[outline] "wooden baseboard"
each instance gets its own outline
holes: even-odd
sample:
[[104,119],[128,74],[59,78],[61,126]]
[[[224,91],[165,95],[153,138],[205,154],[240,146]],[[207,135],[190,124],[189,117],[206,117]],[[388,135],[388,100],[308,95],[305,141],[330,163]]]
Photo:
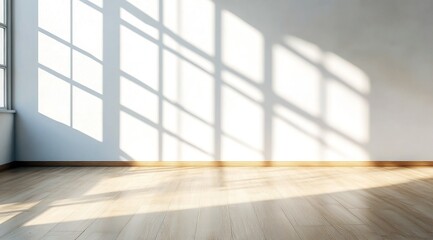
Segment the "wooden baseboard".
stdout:
[[9,163],[8,163],[0,165],[0,171],[3,171],[9,169],[13,167],[13,163],[11,162]]
[[433,161],[289,161],[264,161],[260,162],[248,161],[205,161],[201,162],[191,161],[167,162],[161,161],[152,162],[133,161],[20,161],[14,162],[14,166],[23,167],[428,167],[433,167]]

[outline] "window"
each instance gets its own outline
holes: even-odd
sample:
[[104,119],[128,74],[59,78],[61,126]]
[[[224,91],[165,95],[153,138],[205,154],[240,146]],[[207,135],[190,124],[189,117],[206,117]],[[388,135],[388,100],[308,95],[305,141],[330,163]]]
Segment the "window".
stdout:
[[0,0],[0,109],[6,109],[10,108],[10,84],[11,86],[10,79],[10,33],[10,0]]

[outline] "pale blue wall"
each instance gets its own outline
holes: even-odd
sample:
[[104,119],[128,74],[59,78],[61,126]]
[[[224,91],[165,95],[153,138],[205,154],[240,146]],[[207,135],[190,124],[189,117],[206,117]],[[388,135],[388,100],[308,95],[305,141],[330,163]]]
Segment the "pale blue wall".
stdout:
[[[429,0],[366,0],[274,0],[214,0],[180,1],[195,3],[182,9],[187,17],[198,16],[196,20],[182,20],[184,30],[192,34],[178,35],[170,26],[176,23],[167,20],[174,12],[165,12],[164,21],[158,20],[158,4],[165,9],[175,6],[171,0],[134,1],[130,0],[73,0],[73,10],[62,12],[62,5],[49,8],[49,4],[62,4],[60,0],[15,0],[14,19],[15,26],[14,43],[14,103],[18,112],[16,122],[16,158],[24,161],[142,160],[148,155],[151,160],[167,159],[162,152],[183,160],[256,160],[251,151],[259,155],[259,160],[333,160],[334,155],[343,154],[337,160],[433,160],[433,2]],[[168,54],[161,57],[160,53],[173,46],[175,58],[178,53],[199,66],[189,65],[183,73],[189,86],[179,90],[191,93],[183,95],[184,99],[160,106],[168,95],[155,89],[172,72],[166,62]],[[281,76],[273,72],[278,60],[272,51],[278,44],[284,48],[282,57],[291,56],[320,73],[319,87],[311,85],[314,89],[305,88],[302,71],[297,80],[277,89],[272,86]],[[256,32],[262,37],[263,62],[258,66],[249,56],[255,57],[254,49],[237,54],[240,48],[256,44],[255,39],[245,39],[245,44],[234,43],[228,53],[223,52],[229,42],[243,37],[233,35]],[[87,62],[73,62],[78,56],[102,68],[103,79],[99,82],[97,74],[89,74],[89,85],[74,76],[62,65],[86,67]],[[121,77],[133,82],[138,94],[143,93],[140,104],[122,101],[120,91]],[[183,132],[164,135],[166,121],[181,115],[188,116],[177,125],[185,128]],[[127,36],[133,36],[126,45],[125,62],[129,64],[142,64],[141,68],[121,65],[121,33],[124,29]],[[82,104],[76,109],[69,104],[77,99],[68,96],[88,97],[103,105]],[[280,74],[287,74],[291,82],[301,68],[289,64]],[[94,128],[86,128],[83,121],[102,109],[103,115],[96,118]],[[40,42],[47,39],[62,47],[49,53]],[[360,99],[366,108],[359,113],[351,109],[352,99]],[[282,103],[283,122],[276,121],[274,103]],[[340,72],[327,65],[332,56],[343,66]],[[81,10],[84,15],[71,22],[60,20]],[[224,71],[233,71],[234,80],[226,85]],[[127,59],[135,50],[144,53],[135,60]],[[204,45],[200,36],[205,37],[212,34],[212,42]],[[75,46],[79,49],[71,63],[68,59]],[[212,24],[202,29],[193,27],[208,21]],[[215,90],[207,93],[208,75],[210,71],[210,84]],[[168,107],[177,108],[174,115],[165,114]],[[122,119],[130,129],[123,136]],[[130,15],[121,20],[121,7]],[[50,92],[49,101],[38,92]],[[258,73],[263,84],[254,85]],[[204,105],[204,110],[198,114],[195,107]],[[333,79],[335,74],[349,79]],[[223,135],[225,131],[235,136],[230,138]],[[49,13],[52,19],[46,18],[40,13]],[[176,43],[189,50],[178,50]],[[50,106],[50,101],[65,107]],[[101,40],[101,44],[92,46],[92,42]],[[97,111],[82,112],[88,107]],[[62,90],[57,97],[54,89]],[[71,33],[77,38],[71,43]],[[63,4],[70,5],[70,0],[65,0]],[[45,57],[52,53],[51,61]],[[92,66],[87,71],[98,70]],[[158,35],[163,33],[164,41]],[[54,83],[52,89],[47,84]]]
[[0,165],[2,165],[8,163],[12,161],[13,161],[13,123],[14,115],[15,114],[11,113],[0,112]]

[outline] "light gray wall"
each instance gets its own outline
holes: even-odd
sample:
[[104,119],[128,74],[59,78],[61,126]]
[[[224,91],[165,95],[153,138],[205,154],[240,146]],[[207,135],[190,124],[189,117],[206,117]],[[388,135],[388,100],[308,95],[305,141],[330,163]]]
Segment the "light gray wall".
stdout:
[[[180,1],[180,7],[176,9],[176,1],[74,0],[70,10],[70,0],[29,0],[15,0],[14,17],[15,28],[14,43],[14,102],[18,112],[16,122],[16,160],[36,161],[67,160],[232,160],[433,160],[433,2],[429,0],[324,0],[277,0],[273,1],[255,0]],[[54,14],[47,6],[61,3],[52,7]]]
[[2,165],[13,161],[13,131],[14,113],[0,112],[0,165]]

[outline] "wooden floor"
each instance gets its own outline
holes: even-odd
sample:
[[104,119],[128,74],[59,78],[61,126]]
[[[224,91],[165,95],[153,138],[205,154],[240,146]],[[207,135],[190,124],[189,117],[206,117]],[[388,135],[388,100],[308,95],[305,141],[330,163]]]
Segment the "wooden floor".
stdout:
[[20,168],[0,172],[0,239],[160,239],[433,239],[433,168],[214,168],[102,168]]

